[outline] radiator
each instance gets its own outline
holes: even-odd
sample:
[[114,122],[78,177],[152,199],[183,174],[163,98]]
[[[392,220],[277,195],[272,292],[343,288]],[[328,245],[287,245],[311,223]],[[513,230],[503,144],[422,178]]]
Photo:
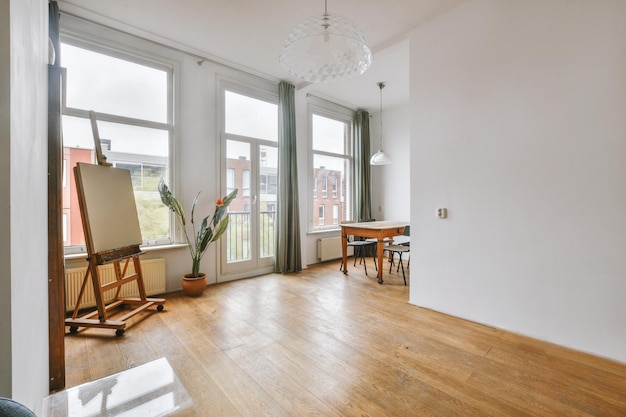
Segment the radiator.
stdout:
[[[325,261],[334,259],[338,259],[342,257],[341,239],[340,235],[336,237],[322,238],[318,239],[317,246],[317,253],[319,261]],[[353,252],[353,248],[348,246],[348,256],[351,256]]]
[[[164,258],[141,260],[141,268],[145,287],[147,295],[162,294],[166,292],[166,271]],[[66,281],[66,311],[71,311],[75,308],[87,267],[67,269],[65,273]],[[89,276],[81,302],[80,308],[91,307],[97,306],[96,304],[91,276]],[[101,284],[103,284],[115,281],[115,274],[112,263],[99,266],[99,275]],[[133,281],[125,284],[121,287],[120,296],[125,297],[139,297],[137,281]],[[107,303],[115,297],[116,289],[105,292],[105,302]],[[134,271],[132,259],[128,265],[127,274]],[[123,270],[124,261],[120,265]]]

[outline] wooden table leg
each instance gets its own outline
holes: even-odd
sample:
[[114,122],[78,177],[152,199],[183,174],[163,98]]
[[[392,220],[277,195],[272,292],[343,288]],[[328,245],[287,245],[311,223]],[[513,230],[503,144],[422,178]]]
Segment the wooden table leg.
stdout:
[[383,283],[383,266],[384,242],[384,238],[382,237],[378,237],[377,246],[378,269],[378,283],[381,284]]
[[347,235],[343,233],[342,234],[342,251],[343,269],[343,273],[345,274],[349,273],[347,271],[347,242],[348,244]]

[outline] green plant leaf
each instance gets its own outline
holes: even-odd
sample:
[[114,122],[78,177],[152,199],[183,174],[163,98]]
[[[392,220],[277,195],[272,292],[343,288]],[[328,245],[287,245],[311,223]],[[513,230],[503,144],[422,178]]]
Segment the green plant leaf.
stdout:
[[226,230],[228,226],[229,222],[229,217],[227,217],[223,219],[223,220],[215,230],[213,240],[217,240]]
[[186,223],[184,211],[181,205],[175,197],[174,197],[165,183],[162,176],[158,185],[158,189],[160,196],[162,202],[173,212],[174,212],[180,222],[184,226]]
[[217,240],[227,229],[229,222],[229,218],[227,215],[229,204],[237,197],[238,189],[234,189],[233,191],[223,198],[224,205],[216,205],[213,215],[208,215],[203,218],[200,226],[197,232],[194,218],[196,206],[199,199],[200,191],[195,197],[192,204],[190,221],[193,227],[193,241],[191,240],[186,227],[186,221],[183,208],[179,201],[175,198],[165,183],[163,178],[161,178],[158,185],[158,189],[162,203],[175,213],[177,219],[182,227],[185,238],[187,242],[192,260],[192,276],[199,276],[199,271],[200,261],[211,243]]

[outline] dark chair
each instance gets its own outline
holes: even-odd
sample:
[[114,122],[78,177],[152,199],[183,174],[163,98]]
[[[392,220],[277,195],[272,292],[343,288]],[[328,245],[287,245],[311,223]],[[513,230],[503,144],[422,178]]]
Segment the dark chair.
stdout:
[[[365,256],[368,255],[368,248],[376,248],[376,242],[372,242],[365,240],[353,240],[348,242],[348,247],[353,247],[354,252],[353,256],[354,258],[354,262],[353,266],[356,266],[356,261],[358,257],[360,259],[359,263],[364,265],[365,272],[367,276],[367,268]],[[375,259],[375,266],[377,271],[376,261]]]
[[23,405],[13,400],[6,398],[0,397],[0,417],[37,417],[33,412]]
[[[366,238],[365,241],[370,243],[374,243],[375,245],[373,246],[371,251],[367,249],[364,251],[368,252],[371,252],[371,255],[373,258],[376,270],[377,270],[377,252],[378,240],[375,238]],[[360,219],[359,221],[360,223],[369,222],[374,222],[377,220],[374,218],[370,218],[366,219]],[[391,239],[387,238],[384,238],[384,244],[391,242]]]
[[[397,268],[397,272],[399,272],[399,269],[402,268],[404,283],[406,286],[406,279],[403,261],[402,257],[404,253],[410,252],[410,241],[404,241],[407,243],[399,244],[391,244],[384,247],[384,251],[388,251],[391,255],[390,260],[390,264],[389,273],[394,265],[394,257],[397,253],[399,257]],[[410,237],[410,225],[405,226],[403,236]]]
[[[367,276],[367,268],[365,256],[368,254],[368,248],[376,248],[376,241],[372,241],[365,239],[359,238],[352,236],[348,236],[348,240],[347,247],[353,247],[353,255],[354,261],[353,266],[356,266],[356,260],[360,259],[359,263],[364,265],[365,272]],[[343,258],[340,266],[340,270],[344,269],[343,268]],[[377,270],[376,259],[374,255],[374,261],[376,270]],[[346,223],[354,223],[354,221],[350,222],[343,222]],[[372,220],[362,220],[365,221],[374,221]]]

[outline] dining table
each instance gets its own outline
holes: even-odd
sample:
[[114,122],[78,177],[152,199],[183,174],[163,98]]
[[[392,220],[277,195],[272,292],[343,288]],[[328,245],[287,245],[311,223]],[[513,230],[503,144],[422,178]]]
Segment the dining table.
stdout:
[[371,221],[365,222],[344,223],[340,224],[341,228],[341,236],[343,267],[343,273],[347,275],[347,256],[348,236],[352,236],[375,239],[377,240],[377,249],[378,271],[377,280],[379,284],[383,284],[383,270],[382,265],[384,254],[384,249],[385,239],[391,239],[404,233],[404,229],[408,222],[404,221]]

